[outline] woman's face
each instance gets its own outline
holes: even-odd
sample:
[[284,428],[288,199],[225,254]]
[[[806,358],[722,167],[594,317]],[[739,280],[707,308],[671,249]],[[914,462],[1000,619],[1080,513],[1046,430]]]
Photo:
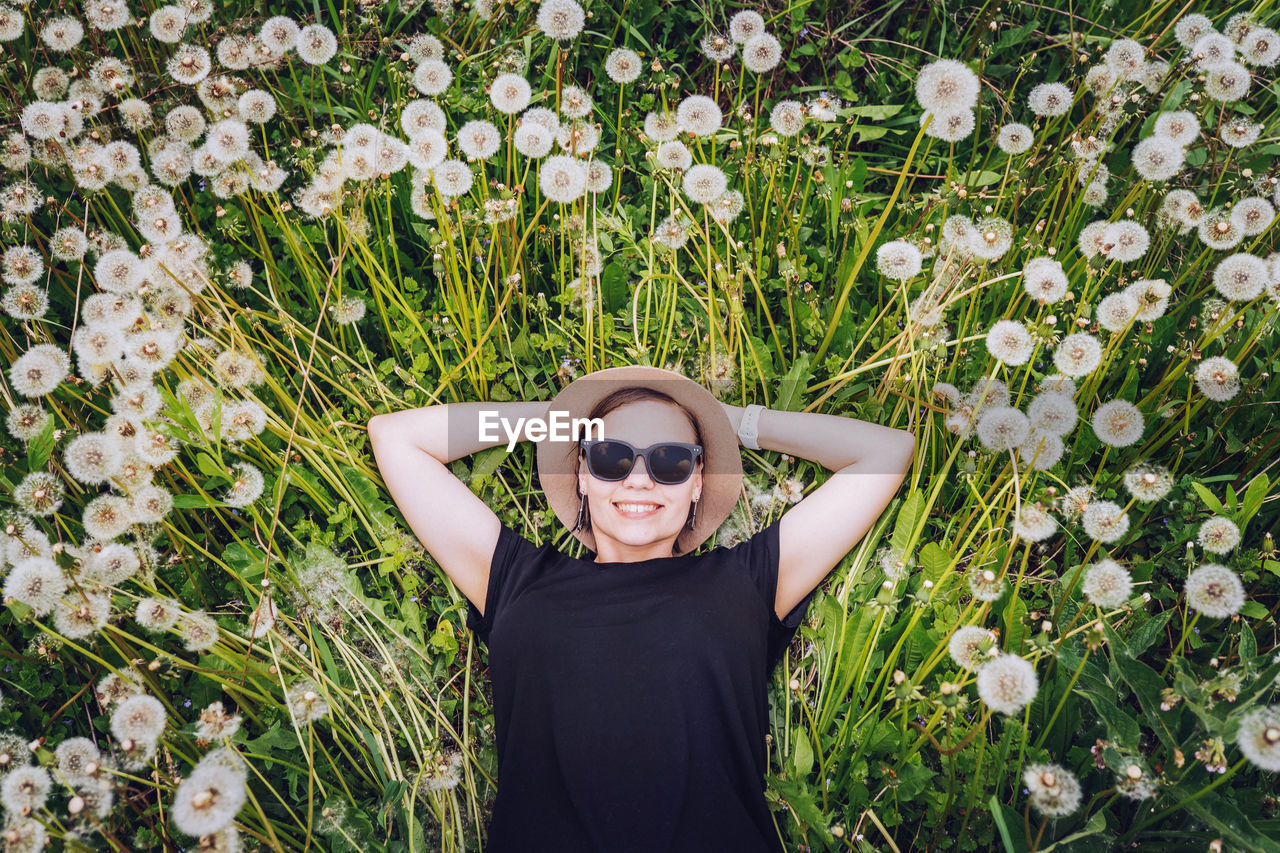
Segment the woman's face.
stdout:
[[[667,540],[672,546],[687,522],[692,501],[701,496],[703,460],[698,460],[693,475],[683,483],[672,485],[657,484],[648,476],[647,461],[637,458],[628,476],[619,482],[600,480],[590,474],[585,460],[580,453],[579,486],[587,502],[592,531],[596,538],[596,554],[602,554],[601,541],[606,538],[623,547],[640,547]],[[684,413],[673,405],[658,401],[646,400],[626,404],[604,416],[604,437],[624,440],[641,449],[666,441],[696,443],[696,434]],[[642,513],[630,512],[620,508],[619,504],[652,505],[652,510]]]

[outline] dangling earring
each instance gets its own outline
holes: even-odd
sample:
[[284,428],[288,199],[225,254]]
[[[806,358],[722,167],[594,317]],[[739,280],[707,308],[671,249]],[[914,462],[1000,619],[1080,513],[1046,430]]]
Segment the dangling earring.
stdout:
[[577,516],[577,520],[573,531],[579,530],[582,526],[584,518],[585,506],[585,497],[580,491],[580,505],[579,512]]
[[693,503],[693,510],[691,518],[688,525],[690,529],[696,528],[696,514],[698,501],[696,498]]

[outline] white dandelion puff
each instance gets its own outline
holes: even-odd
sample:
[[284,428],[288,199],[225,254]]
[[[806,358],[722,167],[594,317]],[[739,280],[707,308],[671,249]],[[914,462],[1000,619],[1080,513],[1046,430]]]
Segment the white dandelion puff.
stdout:
[[1029,360],[1034,349],[1034,344],[1030,333],[1023,322],[1005,319],[995,322],[987,333],[985,341],[988,351],[995,359],[1007,365],[1014,366],[1025,364]]
[[1092,500],[1088,502],[1082,513],[1081,522],[1087,534],[1093,539],[1106,544],[1119,540],[1128,532],[1130,525],[1128,516],[1119,505],[1113,502]]
[[1128,571],[1112,558],[1103,558],[1088,568],[1082,584],[1082,592],[1092,604],[1105,609],[1118,608],[1128,600],[1132,593],[1132,579]]
[[1219,355],[1201,360],[1195,374],[1196,387],[1209,399],[1219,402],[1224,402],[1233,398],[1239,393],[1241,387],[1237,366],[1229,359]]
[[1001,654],[977,671],[977,687],[980,698],[994,711],[1008,715],[1016,714],[1033,701],[1038,691],[1038,679],[1033,665],[1022,657],[1010,654]]
[[878,248],[876,258],[877,269],[884,277],[897,281],[907,281],[919,274],[922,267],[923,255],[917,247],[903,240],[895,240],[884,244]]
[[1241,540],[1241,532],[1238,526],[1230,519],[1223,516],[1214,516],[1202,523],[1197,532],[1197,541],[1204,550],[1214,554],[1221,555],[1228,553],[1238,545]]
[[979,77],[963,63],[950,59],[939,59],[923,67],[916,79],[915,90],[918,103],[926,112],[945,113],[971,110],[976,107],[980,89]]
[[1207,562],[1190,573],[1185,583],[1185,590],[1188,606],[1205,616],[1217,619],[1224,619],[1236,615],[1245,602],[1245,592],[1242,583],[1235,572],[1223,565]]

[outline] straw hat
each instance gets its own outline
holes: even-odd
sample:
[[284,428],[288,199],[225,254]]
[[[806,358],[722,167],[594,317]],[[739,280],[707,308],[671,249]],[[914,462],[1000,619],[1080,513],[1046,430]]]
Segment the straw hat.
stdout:
[[[675,399],[692,413],[700,427],[703,449],[703,487],[697,504],[694,528],[684,526],[675,543],[676,554],[686,554],[711,537],[730,514],[741,493],[743,476],[739,440],[721,403],[703,386],[675,372],[654,367],[637,365],[603,369],[580,377],[564,388],[549,404],[548,412],[568,412],[568,419],[588,417],[596,403],[617,389],[639,386],[657,390]],[[576,442],[542,440],[537,443],[537,466],[540,483],[551,507],[563,524],[596,555],[597,547],[593,530],[574,529],[581,503],[574,463],[579,450]]]

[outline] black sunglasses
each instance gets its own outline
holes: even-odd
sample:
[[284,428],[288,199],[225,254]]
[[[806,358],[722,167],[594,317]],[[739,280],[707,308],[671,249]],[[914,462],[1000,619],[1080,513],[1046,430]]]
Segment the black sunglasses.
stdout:
[[677,442],[657,443],[642,450],[625,441],[617,439],[585,439],[579,442],[585,454],[589,472],[598,479],[609,481],[619,481],[625,479],[631,471],[637,457],[644,458],[648,475],[654,482],[664,485],[675,485],[685,482],[692,475],[695,461],[704,453],[701,445]]

